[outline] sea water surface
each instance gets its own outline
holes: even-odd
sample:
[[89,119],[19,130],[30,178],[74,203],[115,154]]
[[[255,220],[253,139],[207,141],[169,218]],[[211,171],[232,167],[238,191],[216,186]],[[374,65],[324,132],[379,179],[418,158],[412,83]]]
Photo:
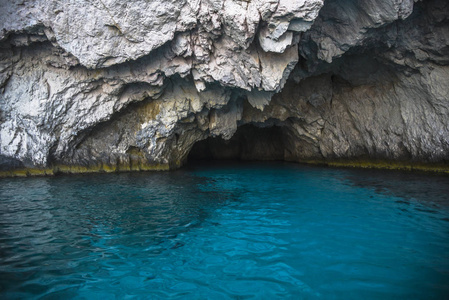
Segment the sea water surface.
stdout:
[[449,177],[443,175],[314,167],[285,163],[234,163],[226,162],[193,166],[173,172],[105,174],[0,180],[0,299],[318,299],[449,299]]

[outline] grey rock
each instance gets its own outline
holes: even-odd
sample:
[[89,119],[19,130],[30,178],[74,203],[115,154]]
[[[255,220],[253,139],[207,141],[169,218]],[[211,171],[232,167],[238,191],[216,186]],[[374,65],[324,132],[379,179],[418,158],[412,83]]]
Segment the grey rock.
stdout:
[[[262,48],[265,52],[270,52],[283,53],[287,47],[291,45],[293,41],[293,34],[294,33],[285,31],[283,34],[276,39],[272,39],[271,34],[267,28],[260,30],[258,37],[259,37],[259,42]],[[288,24],[286,24],[286,28],[288,28]]]
[[381,160],[412,163],[436,163],[446,165],[449,160],[449,4],[443,0],[416,2],[409,0],[343,0],[267,0],[241,1],[237,0],[133,1],[100,0],[90,1],[0,1],[0,171],[24,168],[54,168],[58,166],[84,166],[80,170],[142,170],[150,168],[176,168],[184,163],[195,144],[203,141],[195,152],[198,157],[207,150],[215,157],[229,157],[290,160],[295,161]]
[[[327,0],[322,12],[316,21],[316,25],[308,32],[304,38],[310,41],[309,45],[305,46],[302,51],[306,56],[310,54],[318,57],[318,59],[331,63],[335,57],[339,57],[353,47],[363,45],[364,41],[372,36],[370,29],[378,28],[397,20],[406,19],[412,12],[414,3],[413,0],[376,0],[372,1],[360,0]],[[311,42],[318,49],[315,53],[310,53]]]

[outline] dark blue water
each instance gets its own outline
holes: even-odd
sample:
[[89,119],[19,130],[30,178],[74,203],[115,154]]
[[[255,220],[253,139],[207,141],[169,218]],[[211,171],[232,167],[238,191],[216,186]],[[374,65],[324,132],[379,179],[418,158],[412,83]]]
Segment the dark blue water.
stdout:
[[449,292],[449,177],[426,174],[324,168],[282,163],[257,163],[197,166],[174,172],[112,174],[0,180],[0,299],[7,299],[122,299],[129,298],[164,299],[448,299]]

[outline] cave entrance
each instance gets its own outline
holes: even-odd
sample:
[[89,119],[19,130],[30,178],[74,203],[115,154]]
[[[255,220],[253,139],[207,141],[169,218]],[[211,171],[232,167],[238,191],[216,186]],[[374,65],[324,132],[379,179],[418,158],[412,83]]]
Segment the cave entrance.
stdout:
[[284,154],[285,150],[283,128],[279,126],[263,127],[259,127],[249,124],[239,127],[231,139],[225,140],[219,137],[210,137],[204,140],[195,143],[190,152],[188,157],[188,161],[197,160],[284,160]]

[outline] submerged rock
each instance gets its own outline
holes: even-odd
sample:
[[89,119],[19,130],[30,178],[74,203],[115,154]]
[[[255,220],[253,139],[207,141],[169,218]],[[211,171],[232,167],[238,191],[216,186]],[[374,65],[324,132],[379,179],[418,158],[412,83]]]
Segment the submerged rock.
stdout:
[[[285,0],[126,1],[18,1],[0,0],[0,158],[0,171],[10,176],[16,169],[36,173],[163,169],[179,167],[185,162],[194,144],[208,138],[216,140],[196,146],[195,156],[200,157],[205,144],[216,148],[204,150],[205,156],[227,157],[226,152],[245,159],[281,159],[295,161],[360,164],[383,162],[419,166],[432,164],[448,171],[449,150],[449,4],[443,0],[432,0],[415,3],[411,0],[368,1],[364,0]],[[215,153],[223,148],[224,154]]]

